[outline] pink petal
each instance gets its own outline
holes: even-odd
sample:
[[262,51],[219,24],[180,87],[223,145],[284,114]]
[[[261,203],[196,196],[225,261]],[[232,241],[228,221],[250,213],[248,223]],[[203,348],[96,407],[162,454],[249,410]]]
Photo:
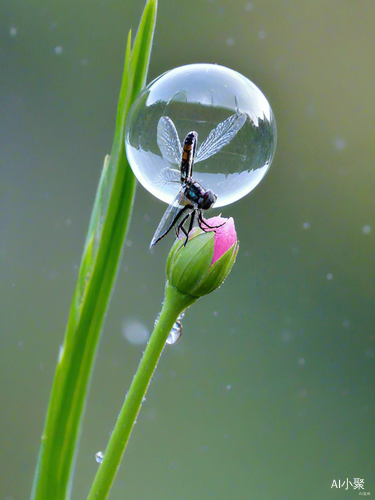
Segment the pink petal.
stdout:
[[228,249],[232,247],[237,240],[237,236],[236,232],[233,218],[231,217],[228,219],[218,216],[205,220],[209,226],[221,226],[214,229],[207,229],[207,231],[215,230],[214,245],[214,252],[212,261],[211,265],[215,263]]

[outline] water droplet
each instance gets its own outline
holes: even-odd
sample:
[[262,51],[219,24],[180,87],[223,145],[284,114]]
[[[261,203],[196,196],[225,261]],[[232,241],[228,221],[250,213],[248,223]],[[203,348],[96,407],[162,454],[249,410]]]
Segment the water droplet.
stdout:
[[89,64],[89,62],[87,58],[82,58],[80,62],[82,66],[88,66]]
[[54,50],[55,54],[57,55],[61,55],[63,51],[62,47],[60,46],[56,46]]
[[104,457],[104,453],[102,451],[99,451],[95,454],[95,458],[96,462],[100,464],[102,461]]
[[126,320],[123,324],[122,329],[123,335],[130,343],[134,345],[138,345],[145,344],[149,338],[150,334],[148,328],[142,323],[139,320],[134,319],[130,320]]
[[17,28],[15,28],[14,26],[10,28],[9,32],[10,36],[15,37],[16,37],[18,33]]
[[254,7],[254,6],[252,2],[247,2],[244,7],[245,9],[245,11],[249,12],[253,11]]
[[264,30],[262,29],[258,31],[258,38],[262,40],[264,40],[266,38],[266,34]]
[[313,116],[314,114],[315,116],[315,105],[313,104],[309,104],[307,107],[307,112],[308,114]]
[[371,226],[369,225],[365,225],[364,227],[363,225],[362,232],[363,234],[367,234],[366,235],[371,233]]
[[55,270],[51,269],[48,273],[48,278],[51,280],[55,280],[58,276],[59,273],[58,270]]
[[343,150],[345,147],[345,141],[341,137],[337,137],[334,141],[334,148],[337,150]]
[[288,330],[283,330],[281,333],[281,338],[282,342],[287,343],[287,342],[291,342],[293,339],[293,334]]
[[231,385],[230,384],[226,386],[226,389],[229,390],[231,389]]
[[214,311],[213,315],[216,317],[220,314],[219,313],[218,311]]
[[226,41],[226,44],[229,46],[233,46],[235,42],[233,38],[232,37],[228,37]]
[[302,225],[303,229],[310,229],[311,226],[309,222],[304,222]]
[[61,362],[64,354],[64,345],[60,345],[59,347],[58,362],[59,363]]
[[127,156],[134,173],[142,185],[155,196],[166,203],[171,203],[175,197],[179,188],[179,183],[164,181],[163,172],[171,169],[171,165],[163,155],[158,144],[157,135],[158,124],[161,117],[166,115],[173,122],[181,144],[188,132],[194,130],[199,134],[198,148],[218,124],[239,112],[246,118],[244,124],[225,146],[213,155],[194,164],[194,178],[206,189],[210,189],[217,195],[216,208],[235,202],[253,190],[263,178],[271,164],[276,146],[276,124],[271,107],[262,92],[248,79],[237,72],[222,66],[211,64],[193,64],[174,69],[160,76],[146,87],[134,103],[128,115],[125,140]]
[[298,364],[301,366],[305,365],[306,362],[304,358],[299,358],[298,360]]
[[343,323],[344,328],[350,328],[350,321],[348,320],[344,320]]
[[169,345],[173,345],[177,343],[180,339],[182,336],[183,329],[182,327],[181,320],[182,320],[184,316],[184,312],[182,312],[178,317],[173,327],[168,336],[166,343]]
[[[167,345],[173,345],[177,343],[180,339],[182,336],[183,328],[181,322],[185,314],[184,310],[178,317],[174,324],[174,325],[171,330],[166,341]],[[155,325],[156,325],[160,317],[160,313],[159,313],[156,318],[154,324]]]
[[178,321],[176,321],[172,329],[169,334],[167,339],[166,342],[168,345],[173,345],[175,344],[179,341],[182,336],[182,330],[183,332],[182,324]]
[[332,273],[328,273],[326,276],[326,279],[330,281],[333,280],[333,275]]

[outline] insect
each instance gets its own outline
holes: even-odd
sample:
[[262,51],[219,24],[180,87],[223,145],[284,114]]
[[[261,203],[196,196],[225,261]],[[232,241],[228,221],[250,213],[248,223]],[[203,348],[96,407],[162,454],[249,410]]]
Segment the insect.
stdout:
[[[175,226],[177,237],[182,232],[186,237],[185,246],[188,240],[188,236],[196,220],[200,228],[204,231],[208,229],[215,229],[220,226],[210,227],[203,218],[202,211],[210,209],[216,201],[217,197],[212,190],[203,188],[193,177],[193,164],[207,159],[219,151],[230,142],[246,122],[246,114],[237,111],[212,130],[197,151],[198,139],[198,134],[194,131],[189,132],[181,145],[177,130],[172,120],[166,116],[162,116],[159,120],[157,128],[157,143],[164,159],[173,165],[179,166],[179,170],[170,166],[163,169],[155,181],[160,184],[172,182],[180,183],[180,187],[176,196],[165,212],[158,226],[150,244],[150,249]],[[188,231],[184,226],[190,217]]]

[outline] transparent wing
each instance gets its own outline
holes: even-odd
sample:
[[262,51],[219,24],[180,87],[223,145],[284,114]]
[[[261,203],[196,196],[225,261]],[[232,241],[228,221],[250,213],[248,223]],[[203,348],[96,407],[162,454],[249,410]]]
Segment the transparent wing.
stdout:
[[170,231],[180,218],[182,214],[186,214],[194,208],[189,201],[185,196],[181,189],[172,202],[168,207],[163,216],[159,224],[151,241],[150,245],[150,249],[161,239]]
[[208,136],[201,145],[196,155],[195,162],[202,161],[210,157],[222,149],[226,145],[229,143],[242,127],[246,120],[246,114],[238,112],[218,124],[216,128],[212,130]]
[[180,177],[181,175],[180,170],[172,168],[166,167],[164,167],[155,178],[154,181],[155,184],[162,187],[163,186],[170,183],[179,183],[180,185]]
[[159,120],[157,128],[157,143],[164,159],[173,164],[180,165],[182,156],[182,149],[181,142],[179,138],[178,133],[173,122],[170,118],[166,116],[162,116]]

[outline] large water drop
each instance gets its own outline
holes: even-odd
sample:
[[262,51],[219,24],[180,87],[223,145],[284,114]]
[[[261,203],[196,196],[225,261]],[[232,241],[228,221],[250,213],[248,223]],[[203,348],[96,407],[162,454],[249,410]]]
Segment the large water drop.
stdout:
[[176,68],[158,77],[143,90],[133,105],[128,115],[125,142],[127,155],[131,166],[140,183],[155,196],[167,203],[171,203],[180,188],[179,182],[158,182],[165,169],[179,170],[179,163],[171,161],[174,155],[161,152],[157,138],[158,125],[161,117],[168,117],[173,123],[177,132],[174,136],[180,144],[190,131],[196,131],[198,135],[198,151],[201,144],[218,125],[237,113],[246,118],[245,122],[229,142],[208,157],[194,164],[193,178],[201,184],[204,189],[211,189],[217,196],[215,207],[225,206],[238,200],[250,192],[262,180],[272,161],[276,145],[276,124],[272,110],[266,98],[256,85],[239,73],[222,66],[210,64],[194,64]]

